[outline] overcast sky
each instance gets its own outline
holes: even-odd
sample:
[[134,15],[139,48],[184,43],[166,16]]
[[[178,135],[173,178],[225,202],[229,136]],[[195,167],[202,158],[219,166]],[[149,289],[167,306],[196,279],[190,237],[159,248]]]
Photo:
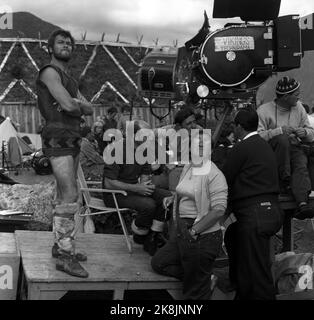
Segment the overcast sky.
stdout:
[[[105,40],[112,41],[116,40],[118,33],[120,33],[120,41],[127,41],[136,42],[136,39],[143,35],[143,43],[151,45],[157,37],[159,40],[159,44],[172,44],[176,38],[181,45],[195,35],[203,23],[203,11],[206,10],[209,17],[212,30],[222,26],[227,21],[220,19],[212,19],[213,0],[36,0],[0,0],[0,7],[4,4],[10,5],[14,12],[19,11],[27,11],[32,13],[44,20],[70,30],[74,35],[76,39],[80,39],[82,34],[87,30],[87,40],[100,40],[102,32],[105,32]],[[299,14],[303,16],[314,12],[314,0],[281,0],[281,6],[280,15],[293,14]]]

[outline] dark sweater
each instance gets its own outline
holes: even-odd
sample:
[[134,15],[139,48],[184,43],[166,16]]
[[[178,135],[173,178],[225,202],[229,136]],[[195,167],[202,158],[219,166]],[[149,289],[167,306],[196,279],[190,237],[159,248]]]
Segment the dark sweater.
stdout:
[[234,208],[237,207],[244,207],[252,203],[256,202],[256,199],[267,200],[277,199],[279,192],[279,186],[276,161],[274,152],[266,141],[257,134],[242,141],[234,146],[230,151],[226,162],[222,169],[227,181],[229,189],[229,200]]

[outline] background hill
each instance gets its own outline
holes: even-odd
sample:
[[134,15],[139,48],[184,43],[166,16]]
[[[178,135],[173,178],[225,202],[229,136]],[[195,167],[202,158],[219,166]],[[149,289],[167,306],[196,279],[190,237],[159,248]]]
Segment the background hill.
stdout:
[[54,30],[60,28],[55,25],[45,21],[32,14],[28,12],[14,12],[13,15],[13,30],[6,29],[4,30],[0,29],[0,38],[9,38],[18,37],[23,38],[21,37],[28,38],[39,38],[39,31],[42,39],[47,39],[50,33]]

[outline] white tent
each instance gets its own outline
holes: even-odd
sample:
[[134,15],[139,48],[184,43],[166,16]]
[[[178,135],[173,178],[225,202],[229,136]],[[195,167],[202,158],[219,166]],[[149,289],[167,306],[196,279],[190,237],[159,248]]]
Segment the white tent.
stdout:
[[12,124],[10,118],[5,118],[7,119],[0,124],[0,143],[1,151],[5,150],[7,154],[8,160],[14,165],[19,165],[22,161],[22,155],[26,154],[30,154],[34,152],[34,150],[21,138],[16,130]]

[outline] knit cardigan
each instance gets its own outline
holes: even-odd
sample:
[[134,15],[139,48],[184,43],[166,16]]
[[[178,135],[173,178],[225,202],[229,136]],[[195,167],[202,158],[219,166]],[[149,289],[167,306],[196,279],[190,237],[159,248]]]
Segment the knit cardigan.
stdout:
[[296,128],[301,127],[306,130],[306,136],[302,140],[310,142],[314,140],[314,130],[310,124],[305,110],[301,103],[298,101],[296,106],[292,107],[288,110],[277,105],[275,101],[272,101],[267,103],[260,106],[257,111],[259,118],[258,134],[267,141],[268,141],[278,135],[283,134],[282,129],[283,125],[290,126]]
[[[195,197],[195,201],[197,210],[197,218],[195,219],[195,223],[202,219],[206,215],[214,208],[218,205],[222,206],[225,210],[227,208],[227,204],[228,188],[226,180],[223,174],[217,167],[214,163],[210,161],[205,167],[201,168],[206,170],[206,173],[201,175],[195,175],[195,179],[193,179],[193,185]],[[175,195],[173,211],[173,217],[175,221],[177,212],[180,199],[177,193]],[[191,163],[184,166],[181,174],[179,182],[180,183],[191,167]],[[214,226],[211,227],[207,230],[201,233],[203,234],[216,231],[220,229],[220,225],[218,221]]]

